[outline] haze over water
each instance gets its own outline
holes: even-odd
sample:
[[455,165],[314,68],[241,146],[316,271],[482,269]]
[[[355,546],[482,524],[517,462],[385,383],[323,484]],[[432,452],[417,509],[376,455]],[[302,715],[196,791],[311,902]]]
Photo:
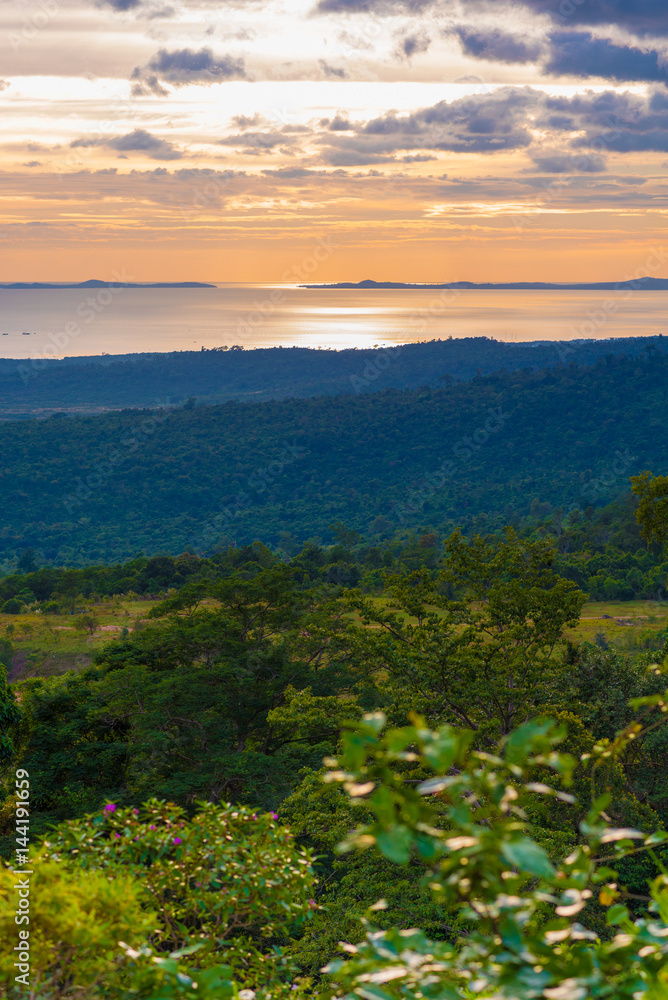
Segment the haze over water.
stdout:
[[[424,340],[484,336],[502,341],[517,342],[597,339],[668,334],[668,292],[595,292],[387,290],[325,290],[276,285],[220,285],[211,289],[124,289],[94,315],[86,302],[95,290],[0,291],[0,358],[25,358],[44,353],[56,357],[189,350],[237,344],[247,349],[282,346],[342,349],[398,344]],[[63,340],[62,333],[73,323],[80,332]]]

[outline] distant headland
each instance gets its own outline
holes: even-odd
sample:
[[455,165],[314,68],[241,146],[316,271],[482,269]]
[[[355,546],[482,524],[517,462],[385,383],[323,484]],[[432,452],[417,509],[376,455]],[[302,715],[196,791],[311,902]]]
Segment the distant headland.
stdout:
[[26,282],[0,283],[0,290],[53,290],[119,288],[119,287],[140,289],[151,288],[165,289],[170,288],[216,288],[214,284],[190,281],[184,282],[136,283],[122,280],[114,281],[106,281],[95,279],[91,279],[83,282],[68,284],[62,283]]
[[467,289],[472,290],[504,290],[591,291],[611,291],[630,290],[661,291],[668,290],[668,279],[653,278],[645,276],[614,282],[565,283],[531,282],[489,283],[478,283],[463,281],[444,283],[410,283],[386,281],[382,282],[366,279],[359,282],[343,282],[327,284],[305,284],[298,287],[313,289],[392,289],[425,290]]

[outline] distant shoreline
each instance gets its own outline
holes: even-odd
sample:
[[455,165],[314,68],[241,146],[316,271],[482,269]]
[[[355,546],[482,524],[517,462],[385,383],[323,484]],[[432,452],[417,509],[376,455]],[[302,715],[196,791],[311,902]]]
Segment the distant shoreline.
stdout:
[[6,284],[0,284],[0,290],[80,290],[110,288],[156,289],[183,288],[216,288],[215,284],[190,281],[185,282],[138,283],[119,281],[106,281],[91,279],[84,282],[68,284],[35,282],[31,283],[23,282],[17,282]]
[[447,290],[490,290],[583,291],[619,291],[623,290],[642,291],[668,291],[668,280],[645,276],[616,282],[563,283],[529,282],[495,283],[476,283],[465,281],[445,283],[423,283],[379,282],[369,279],[358,282],[342,282],[326,284],[302,284],[299,288],[332,290],[337,289],[364,289]]

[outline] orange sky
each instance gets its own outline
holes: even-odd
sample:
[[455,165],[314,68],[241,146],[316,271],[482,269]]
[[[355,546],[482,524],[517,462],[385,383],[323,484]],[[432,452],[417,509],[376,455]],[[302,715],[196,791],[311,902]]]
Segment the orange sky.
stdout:
[[[105,4],[44,0],[33,7],[10,3],[0,13],[4,79],[0,84],[4,126],[0,146],[0,281],[32,280],[74,281],[124,272],[136,280],[280,281],[395,280],[617,280],[636,272],[663,243],[667,205],[668,93],[661,69],[667,39],[649,36],[646,22],[609,24],[593,16],[599,0],[591,0],[587,21],[555,26],[539,0],[522,0],[523,5],[442,2],[385,6],[332,0],[235,4],[110,0]],[[612,78],[595,75],[596,59],[608,66],[619,65]],[[574,68],[573,53],[589,46],[591,59]]]

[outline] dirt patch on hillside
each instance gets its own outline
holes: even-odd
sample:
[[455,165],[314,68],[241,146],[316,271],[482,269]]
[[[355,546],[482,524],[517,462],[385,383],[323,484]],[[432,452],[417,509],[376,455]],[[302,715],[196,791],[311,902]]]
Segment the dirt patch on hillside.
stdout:
[[20,650],[15,653],[12,659],[12,665],[8,680],[14,682],[31,677],[45,677],[61,675],[70,670],[80,671],[91,664],[92,658],[84,654],[60,654],[56,652],[45,654],[41,651]]

